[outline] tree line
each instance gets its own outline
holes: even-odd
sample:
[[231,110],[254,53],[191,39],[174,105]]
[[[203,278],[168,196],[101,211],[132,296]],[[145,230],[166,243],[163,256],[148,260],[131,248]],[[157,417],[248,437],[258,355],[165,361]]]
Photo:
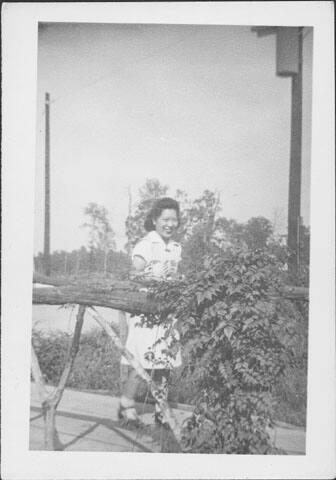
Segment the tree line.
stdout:
[[[205,190],[198,198],[190,199],[185,191],[178,190],[170,195],[179,202],[181,207],[181,223],[176,239],[183,244],[183,258],[182,269],[188,270],[192,266],[197,265],[212,245],[216,245],[224,250],[234,245],[250,250],[262,249],[266,248],[282,260],[286,259],[290,254],[286,246],[285,237],[276,234],[274,226],[270,220],[262,216],[251,217],[247,222],[240,222],[223,216],[220,198],[216,192]],[[124,251],[116,251],[115,233],[109,220],[107,207],[91,202],[84,209],[84,214],[87,220],[80,226],[87,231],[88,237],[87,245],[69,252],[62,250],[57,250],[51,253],[51,275],[56,276],[74,276],[94,274],[114,277],[118,279],[125,279],[130,266],[130,253],[136,242],[145,235],[144,224],[145,217],[156,199],[169,195],[169,187],[160,183],[157,179],[147,179],[144,185],[139,191],[139,200],[127,217],[125,223],[125,228],[127,240]],[[308,285],[309,265],[309,247],[310,235],[309,228],[303,225],[300,229],[300,249],[298,275],[288,281],[299,285]],[[34,258],[35,271],[43,273],[43,255],[40,251]]]

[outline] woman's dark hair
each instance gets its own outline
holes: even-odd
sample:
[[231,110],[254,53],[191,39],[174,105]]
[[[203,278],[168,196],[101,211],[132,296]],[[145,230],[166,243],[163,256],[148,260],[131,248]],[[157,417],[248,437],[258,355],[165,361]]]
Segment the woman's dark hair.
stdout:
[[175,210],[177,215],[178,221],[178,227],[180,223],[180,210],[179,205],[177,201],[173,199],[168,197],[164,197],[156,201],[147,216],[144,223],[144,227],[147,232],[149,232],[156,229],[153,221],[160,217],[162,211],[166,209],[170,209]]

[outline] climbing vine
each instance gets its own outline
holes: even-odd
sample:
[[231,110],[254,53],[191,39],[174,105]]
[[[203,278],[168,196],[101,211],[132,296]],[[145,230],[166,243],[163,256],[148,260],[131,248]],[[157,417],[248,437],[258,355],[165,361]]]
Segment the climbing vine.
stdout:
[[188,351],[189,362],[185,369],[185,374],[191,375],[197,387],[193,402],[195,406],[194,413],[184,426],[183,433],[184,446],[188,451],[204,453],[266,454],[277,453],[271,442],[268,428],[272,426],[273,390],[278,380],[291,360],[291,340],[295,333],[294,326],[283,311],[282,302],[274,299],[279,288],[283,266],[277,258],[266,250],[251,250],[236,246],[224,252],[218,248],[203,259],[203,268],[189,271],[183,280],[152,285],[151,291],[162,307],[160,316],[147,316],[142,319],[148,325],[166,321],[170,314],[177,319],[184,351]]

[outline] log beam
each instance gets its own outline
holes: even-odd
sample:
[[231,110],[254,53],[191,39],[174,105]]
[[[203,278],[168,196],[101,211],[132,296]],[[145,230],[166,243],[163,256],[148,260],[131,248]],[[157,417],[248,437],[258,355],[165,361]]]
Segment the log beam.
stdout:
[[[45,287],[33,286],[33,304],[47,304],[52,305],[77,304],[87,306],[91,305],[110,308],[136,314],[145,313],[154,313],[157,309],[154,301],[148,298],[147,293],[140,291],[142,284],[129,281],[115,281],[100,284],[84,282],[58,285],[53,287]],[[309,289],[305,287],[285,286],[280,293],[275,294],[273,298],[284,298],[294,300],[309,301]],[[48,280],[55,285],[59,281],[52,279]]]
[[94,287],[80,286],[66,286],[50,288],[44,287],[33,287],[33,304],[47,304],[52,305],[77,304],[87,306],[95,305],[95,306],[111,308],[137,314],[144,313],[152,313],[156,310],[154,303],[148,300],[145,293],[125,289],[115,288],[102,290]]

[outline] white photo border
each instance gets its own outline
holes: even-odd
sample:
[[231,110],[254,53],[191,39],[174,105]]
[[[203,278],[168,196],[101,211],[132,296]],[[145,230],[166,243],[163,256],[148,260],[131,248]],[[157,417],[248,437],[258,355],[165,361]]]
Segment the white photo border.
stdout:
[[[2,5],[3,89],[3,193],[2,320],[2,476],[6,479],[45,479],[201,478],[333,478],[336,473],[335,458],[335,386],[334,231],[334,157],[334,89],[333,2],[171,2],[43,3],[6,3]],[[149,457],[147,453],[41,452],[29,451],[31,301],[32,297],[34,182],[37,74],[37,22],[136,23],[314,26],[311,191],[311,259],[309,345],[308,406],[306,456],[205,455],[157,454]]]

